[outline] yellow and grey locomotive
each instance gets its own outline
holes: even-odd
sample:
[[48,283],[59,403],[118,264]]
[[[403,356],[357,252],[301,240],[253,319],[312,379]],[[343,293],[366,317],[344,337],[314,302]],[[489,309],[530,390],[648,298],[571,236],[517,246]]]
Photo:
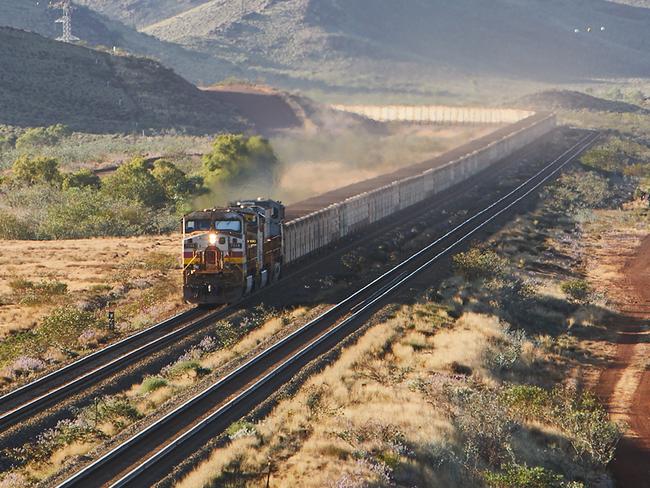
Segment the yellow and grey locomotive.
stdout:
[[264,287],[270,282],[279,280],[282,264],[282,225],[285,207],[278,201],[257,199],[236,202],[225,208],[216,208],[193,212],[183,217],[183,258],[184,262],[183,285],[184,299],[189,303],[208,305],[231,303],[254,289]]

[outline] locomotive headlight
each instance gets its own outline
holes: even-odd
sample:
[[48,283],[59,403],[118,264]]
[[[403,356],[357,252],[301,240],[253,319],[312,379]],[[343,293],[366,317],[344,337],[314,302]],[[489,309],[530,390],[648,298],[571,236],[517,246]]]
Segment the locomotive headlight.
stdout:
[[217,235],[218,234],[210,232],[212,233],[209,233],[208,238],[210,245],[215,245],[217,241]]

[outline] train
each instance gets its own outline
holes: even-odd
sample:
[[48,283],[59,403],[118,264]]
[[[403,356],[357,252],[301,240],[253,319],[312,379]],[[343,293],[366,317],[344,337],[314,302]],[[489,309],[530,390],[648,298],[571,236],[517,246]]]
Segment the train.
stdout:
[[234,202],[223,208],[215,208],[192,212],[183,217],[183,297],[186,302],[206,306],[211,306],[235,302],[243,296],[278,280],[282,272],[283,258],[282,247],[285,206],[279,201],[259,198]]
[[183,219],[183,295],[186,302],[208,306],[232,303],[254,290],[279,280],[283,269],[329,247],[378,223],[400,218],[399,213],[423,204],[426,200],[480,172],[551,131],[557,123],[553,114],[537,114],[429,161],[400,169],[393,173],[350,185],[286,207],[279,201],[261,198],[232,202],[228,206],[189,213]]

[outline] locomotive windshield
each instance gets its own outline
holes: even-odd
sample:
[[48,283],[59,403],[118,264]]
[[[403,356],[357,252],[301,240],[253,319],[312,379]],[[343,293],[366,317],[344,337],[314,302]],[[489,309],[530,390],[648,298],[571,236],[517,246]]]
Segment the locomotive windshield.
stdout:
[[[241,221],[237,220],[219,220],[214,222],[214,228],[219,231],[226,231],[241,232]],[[204,220],[190,220],[186,221],[186,232],[205,231],[209,231],[212,226],[212,222],[206,219]]]

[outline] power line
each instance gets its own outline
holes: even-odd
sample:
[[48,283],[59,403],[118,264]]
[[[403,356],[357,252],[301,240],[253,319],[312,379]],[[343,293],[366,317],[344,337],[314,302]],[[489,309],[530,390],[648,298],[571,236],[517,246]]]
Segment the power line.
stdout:
[[53,8],[62,10],[62,17],[54,22],[62,24],[62,36],[55,40],[70,43],[81,40],[72,34],[72,9],[71,0],[62,0],[50,3],[50,8]]

